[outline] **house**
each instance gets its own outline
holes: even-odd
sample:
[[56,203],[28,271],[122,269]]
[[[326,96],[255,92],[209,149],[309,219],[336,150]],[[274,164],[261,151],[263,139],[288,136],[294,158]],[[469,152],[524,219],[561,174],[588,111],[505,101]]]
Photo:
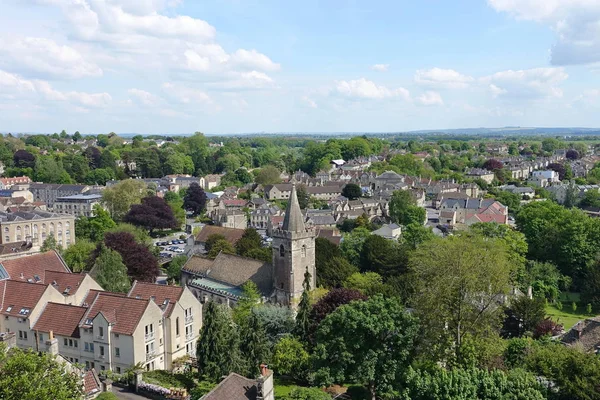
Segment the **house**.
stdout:
[[0,189],[4,190],[5,189],[9,189],[14,185],[27,185],[33,182],[31,180],[28,176],[20,176],[18,177],[17,177],[0,178]]
[[560,182],[558,172],[551,170],[543,170],[541,171],[533,171],[529,178],[529,182],[541,187],[545,187],[551,185],[551,184]]
[[[440,209],[440,223],[451,225],[458,224],[463,224],[468,226],[480,222],[495,222],[501,224],[508,224],[508,208],[497,201],[493,199],[445,199],[441,202]],[[451,216],[449,213],[455,213]],[[452,221],[453,223],[447,222]]]
[[499,187],[500,190],[506,191],[520,196],[524,199],[531,199],[535,197],[535,189],[532,188],[528,186],[520,187],[513,185],[504,185]]
[[340,245],[342,238],[342,236],[339,230],[335,229],[319,229],[318,232],[317,237],[319,238],[323,238],[338,246]]
[[292,184],[275,184],[273,185],[266,185],[264,188],[265,198],[268,200],[285,200],[289,199],[291,194]]
[[485,169],[476,168],[472,168],[465,173],[465,177],[466,176],[473,179],[480,179],[484,181],[489,184],[491,184],[495,177],[494,171],[490,171]]
[[311,186],[307,188],[307,191],[310,196],[315,198],[319,200],[331,200],[336,198],[340,196],[342,192],[342,188],[339,186],[328,185],[326,186]]
[[598,315],[597,317],[589,318],[579,321],[567,332],[562,337],[560,341],[568,346],[580,345],[586,353],[600,354],[600,318]]
[[374,178],[374,182],[372,184],[372,189],[380,189],[392,185],[392,186],[400,183],[404,183],[405,179],[404,177],[392,171],[387,171]]
[[261,375],[256,379],[249,379],[235,373],[231,373],[226,377],[212,390],[201,399],[206,400],[274,400],[274,395],[273,372],[267,369],[265,365],[261,365]]
[[280,208],[266,203],[255,208],[250,214],[250,226],[256,229],[267,229],[268,223],[271,216],[279,216],[283,213]]
[[394,240],[398,240],[401,234],[401,227],[394,223],[390,224],[385,224],[380,228],[372,232],[372,234],[383,237],[387,239]]
[[221,179],[223,175],[221,174],[209,174],[204,177],[204,189],[206,190],[210,190],[221,185]]
[[247,228],[248,224],[248,219],[246,214],[244,211],[236,209],[217,209],[210,213],[210,217],[217,226],[228,228],[239,229],[243,229]]

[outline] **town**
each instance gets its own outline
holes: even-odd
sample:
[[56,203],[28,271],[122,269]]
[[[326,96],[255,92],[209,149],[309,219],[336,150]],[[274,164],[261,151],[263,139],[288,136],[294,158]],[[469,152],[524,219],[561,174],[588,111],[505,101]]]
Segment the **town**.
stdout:
[[[462,389],[479,392],[484,384],[542,399],[557,395],[574,399],[598,390],[600,261],[596,258],[600,237],[600,140],[593,136],[436,139],[363,136],[339,139],[311,137],[207,137],[200,133],[178,137],[132,137],[63,133],[50,135],[7,135],[2,138],[0,281],[0,345],[6,352],[0,367],[7,371],[26,357],[40,358],[39,367],[70,371],[68,385],[61,375],[48,383],[46,398],[103,398],[123,390],[154,398],[174,399],[277,398],[289,399],[364,398],[430,398],[422,388],[455,380]],[[17,388],[0,372],[3,397]],[[419,367],[424,361],[446,364],[441,370]],[[50,394],[59,381],[66,392]]]

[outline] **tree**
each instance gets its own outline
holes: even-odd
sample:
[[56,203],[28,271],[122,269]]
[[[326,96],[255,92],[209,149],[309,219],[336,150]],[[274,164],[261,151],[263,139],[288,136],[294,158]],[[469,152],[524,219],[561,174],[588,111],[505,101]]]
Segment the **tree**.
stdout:
[[52,156],[40,156],[35,160],[34,179],[39,182],[56,183],[61,183],[66,184],[71,183],[71,178],[63,166],[62,161],[56,159]]
[[498,399],[509,400],[546,400],[546,392],[541,384],[536,380],[535,376],[522,370],[513,370],[506,373],[500,370],[472,369],[456,369],[446,370],[439,367],[427,370],[410,368],[404,383],[400,399],[405,400],[460,400],[465,399],[494,400]]
[[252,312],[260,319],[265,329],[267,339],[271,346],[272,346],[283,336],[289,335],[293,330],[295,322],[293,313],[290,308],[271,304],[262,304],[253,308]]
[[198,184],[194,182],[188,188],[185,195],[184,200],[184,206],[183,204],[184,210],[191,211],[194,216],[200,215],[205,210],[206,206],[206,195],[204,191]]
[[296,187],[296,192],[300,208],[305,209],[309,206],[310,202],[310,196],[305,185],[301,184]]
[[343,283],[343,287],[347,289],[355,289],[359,291],[363,294],[367,296],[371,296],[382,292],[384,286],[382,276],[375,272],[366,272],[364,273],[355,273],[348,277]]
[[205,245],[204,247],[207,252],[211,252],[210,251],[216,242],[221,241],[226,241],[226,239],[224,235],[218,234],[215,233],[208,236],[206,240]]
[[99,149],[95,147],[91,146],[86,148],[84,152],[85,157],[89,160],[88,161],[90,168],[95,169],[100,167],[101,157],[101,153]]
[[319,325],[323,319],[334,311],[339,307],[345,304],[349,304],[353,301],[362,301],[367,299],[367,297],[357,289],[337,288],[330,291],[317,302],[313,306],[310,313],[310,327],[311,341],[314,341],[315,337],[314,336]]
[[572,160],[576,160],[581,157],[578,151],[574,149],[568,149],[565,155],[567,159]]
[[97,204],[93,208],[93,216],[88,218],[89,234],[89,239],[95,242],[101,240],[104,236],[107,231],[116,227],[116,224],[107,211],[103,207]]
[[398,243],[387,239],[377,235],[371,235],[365,241],[362,248],[360,258],[361,272],[375,272],[385,277],[402,274],[406,271],[407,259],[405,254]]
[[319,388],[309,387],[295,387],[286,395],[281,400],[331,400],[331,395],[330,395]]
[[279,375],[289,376],[297,381],[306,381],[309,368],[309,355],[301,342],[296,338],[292,336],[285,336],[278,341],[274,348],[272,360],[274,371]]
[[83,182],[89,185],[100,185],[104,186],[107,182],[116,178],[115,172],[111,169],[102,168],[98,168],[88,172],[83,179]]
[[18,150],[14,153],[13,158],[14,166],[20,168],[35,168],[36,157],[31,153],[25,150]]
[[580,207],[583,208],[589,207],[594,208],[600,208],[600,192],[596,190],[589,190],[587,191],[586,191],[583,198],[579,204]]
[[501,161],[494,159],[487,159],[481,167],[490,171],[495,171],[503,169],[504,165]]
[[109,249],[102,245],[101,246],[99,254],[96,258],[92,269],[90,273],[96,281],[104,290],[112,292],[127,293],[131,287],[131,285],[127,273],[127,269],[120,254],[113,250]]
[[464,336],[468,334],[476,338],[500,327],[502,311],[496,304],[498,296],[508,292],[511,270],[505,245],[497,239],[484,238],[480,235],[461,235],[444,238],[438,238],[423,244],[411,254],[410,263],[416,279],[417,288],[413,302],[416,312],[422,323],[425,342],[429,344],[428,350],[446,350],[443,346],[450,346],[450,342],[455,344],[452,349],[457,361],[461,361],[461,347]]
[[264,327],[258,317],[252,313],[250,313],[244,329],[242,331],[242,335],[240,345],[240,353],[244,360],[244,365],[245,375],[249,378],[254,378],[260,374],[260,364],[268,362],[269,350]]
[[164,164],[166,174],[192,174],[194,171],[194,164],[192,158],[181,153],[173,152],[168,155]]
[[433,239],[436,237],[431,228],[423,226],[422,224],[416,223],[411,223],[404,227],[400,241],[404,245],[405,245],[410,249],[415,249],[421,244],[428,241]]
[[360,227],[355,229],[350,233],[344,235],[343,240],[340,246],[341,251],[343,256],[351,263],[356,266],[360,266],[360,259],[363,245],[367,238],[371,236],[371,233],[368,229]]
[[551,163],[546,167],[550,170],[553,170],[559,174],[559,180],[564,180],[566,175],[566,169],[565,165],[557,163]]
[[52,250],[58,250],[60,246],[58,245],[53,233],[51,232],[44,241],[40,249],[41,252],[46,252]]
[[376,296],[366,301],[358,301],[339,307],[322,321],[317,332],[317,345],[314,352],[315,379],[318,384],[325,384],[353,382],[367,387],[373,400],[377,397],[390,392],[406,371],[412,361],[415,341],[418,331],[417,320],[404,310],[398,299]]
[[172,282],[179,282],[181,274],[181,270],[187,261],[187,257],[183,255],[180,255],[173,258],[168,264],[166,268],[167,275],[167,279]]
[[76,142],[80,141],[84,138],[83,137],[79,131],[76,131],[72,136],[73,141]]
[[533,332],[536,327],[544,320],[546,315],[545,308],[545,302],[543,298],[537,297],[539,298],[530,299],[524,295],[510,302],[509,313],[513,315],[519,323],[517,332],[515,332],[517,336],[521,336],[528,332]]
[[103,201],[112,217],[115,221],[120,221],[123,217],[130,209],[133,204],[139,204],[146,193],[147,185],[141,180],[128,179],[120,182],[102,191]]
[[307,269],[304,275],[303,287],[303,291],[297,312],[294,333],[302,343],[307,343],[309,337],[310,323],[310,312],[311,308],[309,294],[311,287],[310,283],[311,281],[311,275]]
[[255,179],[255,183],[262,185],[267,185],[276,184],[281,182],[281,176],[280,178],[281,173],[275,166],[267,165],[258,172]]
[[62,256],[65,262],[74,273],[77,273],[85,271],[90,263],[90,258],[96,247],[96,245],[88,240],[79,238],[75,243],[70,245],[67,249],[63,251]]
[[596,262],[588,267],[585,273],[585,276],[581,294],[581,300],[585,303],[590,303],[594,308],[599,309],[600,307],[600,261],[596,261]]
[[209,252],[208,253],[208,257],[213,258],[213,259],[217,257],[219,253],[230,254],[235,254],[235,250],[234,248],[229,241],[225,240],[217,240],[211,247]]
[[237,254],[242,256],[249,257],[253,250],[260,249],[262,248],[262,240],[260,236],[257,231],[253,228],[246,228],[241,238],[236,242],[235,247]]
[[242,294],[239,299],[236,306],[233,310],[233,320],[240,326],[244,326],[248,321],[252,313],[252,309],[260,303],[261,295],[255,283],[249,280],[242,285]]
[[355,200],[362,196],[362,190],[359,185],[351,183],[347,183],[344,187],[342,191],[342,195],[350,200]]
[[315,257],[317,286],[329,288],[334,287],[340,287],[344,280],[353,273],[358,272],[358,268],[348,262],[341,254],[340,248],[335,244],[324,238],[316,238],[315,243]]
[[[107,232],[104,239],[104,243],[107,248],[117,251],[121,255],[123,262],[127,268],[128,274],[131,280],[136,280],[154,283],[159,273],[158,262],[156,258],[151,252],[146,245],[137,242],[133,234],[126,232]],[[96,256],[99,254],[100,246],[96,249]]]
[[234,324],[229,315],[228,310],[214,302],[207,302],[204,307],[204,323],[201,329],[196,349],[197,365],[200,380],[206,380],[217,382],[234,370],[238,349],[231,347],[232,334],[234,334]]
[[83,394],[81,378],[78,373],[70,371],[65,363],[61,362],[54,356],[48,353],[34,351],[33,349],[23,350],[15,347],[7,351],[4,346],[0,344],[0,399],[39,399],[70,400],[80,398]]
[[124,216],[124,221],[132,224],[138,226],[148,229],[151,234],[154,229],[177,229],[178,223],[171,208],[164,199],[154,196],[142,198],[142,204],[136,204],[132,205],[130,211]]
[[392,221],[404,225],[408,225],[412,223],[423,224],[426,218],[426,213],[425,209],[416,205],[416,201],[410,191],[402,190],[398,190],[393,192],[389,205],[389,213]]

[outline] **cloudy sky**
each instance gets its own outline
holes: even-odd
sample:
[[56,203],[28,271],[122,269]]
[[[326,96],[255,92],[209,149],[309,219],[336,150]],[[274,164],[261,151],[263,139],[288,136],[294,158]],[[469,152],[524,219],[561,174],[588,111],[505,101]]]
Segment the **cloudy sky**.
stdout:
[[0,131],[29,132],[81,131],[85,133],[124,132],[153,133],[182,133],[200,131],[208,133],[367,131],[374,132],[440,128],[519,126],[600,126],[600,0],[393,0],[301,1],[253,0],[0,0]]

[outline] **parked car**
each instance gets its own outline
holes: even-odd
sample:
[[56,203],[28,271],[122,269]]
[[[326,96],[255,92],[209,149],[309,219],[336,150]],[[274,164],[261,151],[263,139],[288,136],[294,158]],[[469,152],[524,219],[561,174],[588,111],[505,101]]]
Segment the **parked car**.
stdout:
[[175,253],[184,253],[184,249],[180,248],[175,248],[177,249],[173,250]]
[[159,255],[160,257],[167,258],[170,256],[169,253],[163,252],[162,251]]

